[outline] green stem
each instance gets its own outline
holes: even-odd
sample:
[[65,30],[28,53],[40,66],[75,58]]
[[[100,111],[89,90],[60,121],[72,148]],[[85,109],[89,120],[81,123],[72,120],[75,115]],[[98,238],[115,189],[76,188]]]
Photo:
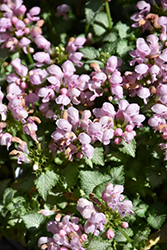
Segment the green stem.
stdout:
[[33,58],[32,57],[29,51],[28,50],[27,48],[27,56],[30,63],[30,64],[34,64]]
[[109,4],[107,0],[105,0],[105,6],[108,20],[109,25],[109,29],[110,31],[112,27],[111,18],[110,11]]
[[40,153],[41,150],[41,144],[39,143],[37,143],[37,148]]
[[128,241],[129,243],[133,243],[133,241],[125,232],[119,225],[118,227],[119,231],[123,234]]

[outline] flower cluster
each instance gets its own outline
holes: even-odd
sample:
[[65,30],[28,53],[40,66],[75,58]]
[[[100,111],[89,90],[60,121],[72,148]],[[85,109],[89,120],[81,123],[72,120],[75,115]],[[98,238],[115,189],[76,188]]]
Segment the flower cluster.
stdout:
[[[111,228],[111,221],[114,223],[115,218],[119,216],[119,223],[123,229],[129,227],[128,223],[125,221],[122,222],[122,218],[124,218],[128,212],[131,215],[135,214],[132,209],[133,206],[131,200],[124,200],[122,193],[124,189],[122,185],[116,185],[115,188],[111,182],[106,187],[102,194],[102,202],[93,196],[95,195],[90,193],[90,198],[93,202],[90,201],[84,198],[80,198],[77,203],[77,209],[86,221],[86,223],[83,228],[81,224],[79,224],[79,217],[73,217],[70,215],[66,215],[61,219],[61,215],[57,214],[55,217],[55,221],[51,221],[47,223],[47,231],[53,234],[53,238],[45,237],[41,237],[38,242],[38,246],[42,249],[49,248],[47,249],[61,250],[65,250],[69,249],[76,250],[85,250],[84,245],[91,234],[98,236],[100,232],[106,231],[106,235],[108,239],[112,239],[114,236],[113,226],[115,227],[119,226],[116,224],[112,224]],[[53,214],[51,210],[49,213],[45,211],[46,212],[42,212],[45,216]]]
[[[114,187],[112,183],[108,183],[105,189],[102,194],[102,202],[93,196],[95,195],[91,193],[90,198],[91,198],[93,202],[91,202],[84,198],[80,198],[78,201],[77,205],[77,209],[81,214],[84,219],[86,219],[86,223],[84,227],[84,229],[87,234],[92,233],[97,236],[101,231],[108,229],[107,234],[107,238],[113,238],[114,236],[113,227],[116,226],[116,228],[119,224],[124,228],[128,228],[128,223],[124,221],[124,222],[120,221],[126,216],[127,213],[131,215],[135,214],[132,210],[133,206],[131,200],[127,200],[123,199],[125,198],[122,194],[122,193],[124,189],[122,185],[117,185]],[[113,221],[117,218],[119,218],[118,221],[118,225]],[[113,232],[111,237],[111,231]]]
[[54,139],[51,143],[50,148],[56,153],[57,150],[64,151],[71,161],[74,153],[79,159],[84,154],[88,158],[92,158],[94,150],[93,146],[91,144],[96,143],[94,142],[99,141],[104,145],[109,145],[112,138],[117,145],[121,144],[122,140],[128,143],[134,138],[136,134],[134,130],[133,130],[135,126],[140,127],[145,118],[144,115],[139,114],[139,106],[136,104],[129,104],[126,100],[122,100],[117,104],[119,104],[119,108],[117,112],[115,111],[114,107],[111,103],[105,102],[101,108],[96,108],[92,111],[95,117],[93,121],[91,119],[91,113],[89,110],[85,110],[82,112],[81,119],[79,116],[79,112],[76,108],[72,107],[68,108],[63,114],[63,118],[56,120],[57,130],[50,136]]
[[0,43],[2,43],[2,48],[6,47],[11,51],[19,50],[22,49],[26,55],[28,52],[33,53],[34,49],[29,45],[33,42],[40,48],[44,49],[45,51],[49,51],[50,47],[50,42],[45,39],[42,35],[42,31],[41,28],[44,22],[39,18],[40,8],[35,6],[26,13],[27,7],[21,3],[24,1],[20,0],[14,2],[12,1],[7,2],[7,4],[5,0],[0,6],[0,10],[3,15],[0,19]]
[[[166,58],[167,52],[166,45],[167,37],[166,33],[167,17],[165,16],[160,16],[150,13],[152,4],[140,0],[137,4],[137,8],[141,11],[139,13],[135,13],[131,18],[138,23],[133,24],[134,27],[142,26],[143,30],[150,29],[152,32],[154,28],[157,32],[157,34],[151,34],[145,39],[141,37],[137,39],[136,44],[136,49],[130,52],[133,59],[130,63],[131,66],[134,66],[134,72],[126,71],[123,77],[123,85],[125,89],[129,89],[130,96],[133,97],[136,95],[140,98],[142,98],[145,104],[153,100],[154,100],[156,104],[152,106],[151,110],[155,113],[148,121],[149,126],[153,127],[155,131],[163,132],[162,139],[166,140],[165,134],[164,134],[166,130],[165,126],[166,122],[166,110],[167,100],[166,98],[167,94],[166,87],[167,71],[166,67],[167,57]],[[166,10],[166,2],[161,0],[161,4],[164,10]],[[166,149],[166,143],[160,143],[161,149],[162,149]],[[164,160],[167,159],[165,150],[165,156]]]
[[78,226],[79,218],[75,217],[72,217],[69,215],[64,216],[61,221],[61,215],[57,214],[55,218],[55,221],[51,221],[47,223],[47,230],[53,234],[53,238],[45,237],[41,237],[38,242],[38,246],[40,247],[42,246],[41,250],[42,249],[46,248],[49,250],[53,249],[56,250],[66,250],[70,248],[70,249],[75,250],[82,250],[86,249],[82,247],[83,242],[87,240],[87,235],[83,233],[83,230],[81,225],[79,224]]
[[134,213],[132,210],[132,208],[133,206],[131,201],[129,200],[124,200],[125,197],[122,194],[122,193],[124,190],[123,186],[121,185],[117,185],[114,187],[112,183],[108,183],[106,187],[102,194],[102,198],[110,208],[114,211],[118,211],[119,215],[120,213],[121,218],[125,217],[126,213],[128,213],[131,215],[135,214]]

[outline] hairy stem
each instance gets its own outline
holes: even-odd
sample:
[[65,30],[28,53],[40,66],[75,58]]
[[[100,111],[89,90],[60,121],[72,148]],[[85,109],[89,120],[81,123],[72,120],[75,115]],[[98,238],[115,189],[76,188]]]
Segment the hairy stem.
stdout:
[[133,243],[133,241],[125,232],[119,225],[118,227],[119,231],[123,234],[129,243]]
[[105,0],[105,6],[108,20],[109,28],[110,31],[112,27],[111,18],[110,12],[109,3],[107,0]]

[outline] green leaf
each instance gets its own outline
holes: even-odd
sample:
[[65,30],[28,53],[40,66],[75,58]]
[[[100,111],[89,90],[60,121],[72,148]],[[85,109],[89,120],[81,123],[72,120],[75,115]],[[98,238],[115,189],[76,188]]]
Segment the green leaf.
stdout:
[[34,228],[39,228],[41,223],[43,223],[45,220],[45,216],[43,214],[35,213],[32,213],[25,215],[21,217],[23,221],[24,222],[27,229]]
[[91,239],[90,243],[86,249],[89,250],[106,250],[109,246],[110,248],[111,242],[105,241],[100,238],[99,238],[95,236],[94,236],[92,240]]
[[100,12],[102,13],[98,13],[95,18],[93,26],[93,29],[95,33],[95,35],[100,36],[104,34],[107,30],[109,25],[108,22],[107,14],[104,12]]
[[110,172],[112,183],[112,184],[116,185],[120,184],[118,185],[124,185],[125,181],[124,172],[124,166],[122,165],[118,167],[111,168]]
[[149,224],[150,225],[155,229],[159,229],[162,225],[166,218],[166,214],[161,214],[163,215],[154,216],[150,215],[147,219],[147,221]]
[[140,217],[143,218],[145,217],[145,214],[149,207],[149,205],[142,203],[144,204],[140,204],[140,206],[135,210],[135,214]]
[[130,143],[127,143],[123,140],[121,144],[122,146],[123,144],[123,147],[119,147],[119,149],[120,151],[129,155],[133,157],[134,158],[135,158],[136,146],[136,142],[134,138]]
[[135,234],[134,239],[135,245],[138,246],[138,243],[144,241],[146,241],[147,240],[151,230],[150,229],[149,227],[144,227],[143,230],[137,230],[139,231]]
[[93,168],[93,164],[92,159],[88,159],[85,155],[84,157],[85,163],[91,168]]
[[102,147],[96,147],[94,150],[93,157],[91,159],[87,159],[86,155],[84,158],[86,164],[92,168],[93,168],[93,163],[97,165],[105,166],[103,165],[105,165],[104,158],[104,151]]
[[92,192],[95,187],[104,182],[109,182],[111,181],[111,177],[110,176],[106,174],[102,174],[97,171],[85,171],[81,170],[79,176],[81,185],[81,189],[88,195]]
[[[127,239],[119,230],[117,231],[116,231],[115,235],[114,239],[115,237],[116,242],[126,242],[127,240]],[[132,229],[128,228],[126,229],[122,229],[124,232],[125,230],[125,232],[129,237],[133,236],[133,232]]]
[[104,34],[106,31],[106,29],[100,25],[98,24],[93,24],[93,29],[96,36],[100,36],[104,35]]
[[17,58],[20,58],[20,53],[18,52],[16,52],[10,55],[11,60],[13,60]]
[[128,53],[129,51],[133,49],[132,47],[128,45],[128,41],[126,39],[122,39],[118,41],[116,49],[117,54],[121,57]]
[[3,198],[3,203],[4,205],[8,205],[12,200],[14,196],[17,192],[18,191],[11,189],[13,188],[7,188],[4,193]]
[[115,42],[117,40],[118,36],[116,32],[111,32],[106,35],[104,37],[103,41],[106,42]]
[[148,177],[150,185],[154,188],[160,186],[165,180],[166,182],[166,176],[167,178],[166,173],[166,171],[164,170],[160,171],[162,170],[158,169],[160,167],[158,166],[159,167],[153,170],[155,171],[153,171],[150,173],[149,173]]
[[64,181],[67,185],[70,188],[76,185],[78,178],[77,179],[78,175],[78,164],[75,162],[71,162],[73,163],[69,163],[66,168],[62,170],[62,174]]
[[113,27],[118,31],[118,33],[121,39],[128,37],[127,36],[127,31],[131,28],[126,24],[125,24],[120,21]]
[[95,22],[104,27],[104,28],[108,28],[109,25],[107,15],[105,12],[101,12],[97,14],[95,18]]
[[98,1],[89,1],[86,3],[85,14],[87,23],[89,24],[93,21],[95,17],[101,10],[103,6],[104,1],[102,0]]
[[84,58],[88,58],[88,59],[92,60],[99,57],[100,55],[98,50],[97,50],[93,47],[83,47],[85,48],[81,48],[79,49],[82,54],[83,52]]
[[58,175],[52,171],[48,170],[47,169],[46,173],[42,173],[39,178],[35,180],[35,184],[37,189],[38,189],[39,194],[41,195],[44,200],[46,200],[49,190],[50,192],[53,186],[54,187],[56,184],[58,180]]
[[94,150],[93,156],[92,159],[91,159],[94,164],[104,166],[105,165],[104,160],[104,151],[102,147],[96,147]]

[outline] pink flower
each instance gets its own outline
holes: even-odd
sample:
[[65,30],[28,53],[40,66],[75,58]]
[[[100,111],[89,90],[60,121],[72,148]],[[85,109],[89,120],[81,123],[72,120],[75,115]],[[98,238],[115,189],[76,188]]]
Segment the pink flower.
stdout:
[[27,47],[31,42],[28,38],[24,37],[19,41],[19,44],[23,50],[26,55],[27,53]]
[[73,74],[76,70],[72,62],[68,60],[66,61],[62,64],[62,68],[64,73],[64,78],[68,78],[73,75]]
[[47,40],[41,35],[37,35],[34,40],[34,41],[38,48],[43,49],[46,51],[49,51],[50,49],[50,42]]
[[118,60],[116,56],[111,56],[111,57],[107,59],[106,66],[106,73],[108,74],[113,73],[116,69],[118,65]]
[[31,8],[27,14],[27,18],[28,18],[30,22],[37,21],[41,18],[35,16],[38,15],[39,15],[40,11],[40,8],[38,7],[34,7],[32,8]]
[[61,15],[65,17],[66,20],[68,20],[68,18],[67,14],[71,9],[71,7],[70,6],[66,4],[63,4],[57,7],[57,12],[60,17]]
[[48,53],[44,52],[38,52],[34,54],[33,57],[35,61],[36,59],[37,63],[37,67],[41,67],[43,64],[44,63],[49,64],[51,62],[50,55]]
[[15,68],[17,74],[21,76],[21,77],[26,76],[28,72],[28,68],[25,66],[21,64],[21,60],[18,58],[15,59],[11,61],[11,65]]
[[6,132],[6,133],[3,134],[2,132],[0,135],[0,145],[2,145],[3,147],[3,145],[7,146],[7,150],[9,150],[9,148],[11,145],[12,137],[14,137],[10,134]]
[[69,41],[66,48],[66,52],[70,54],[71,53],[75,52],[78,48],[82,48],[84,44],[86,41],[87,40],[83,37],[79,37],[75,38],[71,37]]

